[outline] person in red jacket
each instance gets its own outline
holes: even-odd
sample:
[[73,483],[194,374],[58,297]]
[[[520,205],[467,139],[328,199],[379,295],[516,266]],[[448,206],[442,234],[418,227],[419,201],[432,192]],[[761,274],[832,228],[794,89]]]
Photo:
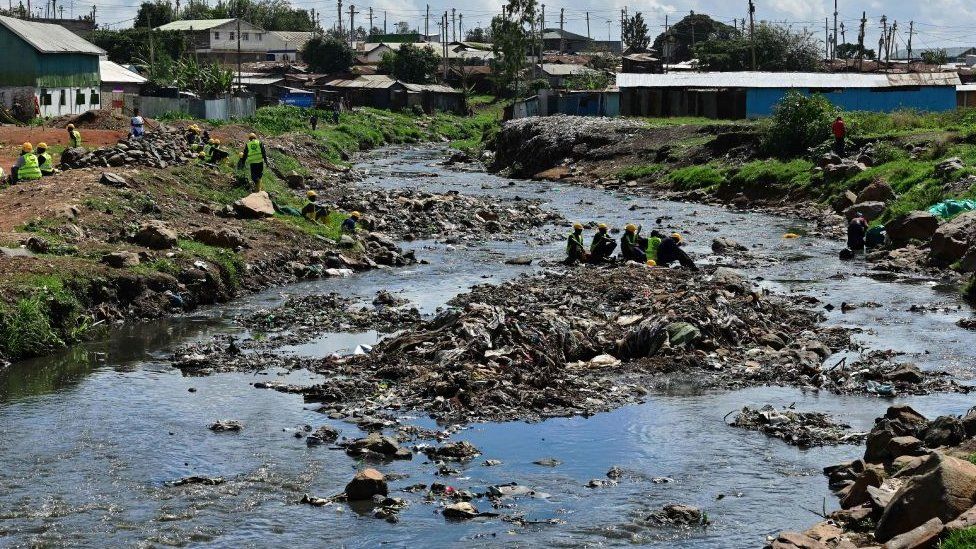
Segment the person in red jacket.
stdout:
[[845,156],[846,125],[842,117],[838,116],[832,126],[832,131],[835,138],[835,145],[834,150],[837,155],[843,157]]

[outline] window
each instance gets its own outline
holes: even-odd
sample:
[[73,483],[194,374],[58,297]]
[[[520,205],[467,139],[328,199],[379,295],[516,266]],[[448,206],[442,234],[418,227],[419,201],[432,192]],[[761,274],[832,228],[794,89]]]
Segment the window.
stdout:
[[262,41],[262,36],[264,36],[260,33],[257,33],[256,35],[257,41]]
[[60,93],[59,105],[61,106],[65,106],[66,104],[66,90],[61,90]]
[[214,40],[219,40],[220,38],[220,33],[216,31],[215,31],[213,36]]
[[40,96],[40,104],[43,106],[52,106],[52,97],[51,93],[47,92],[47,90],[42,89]]
[[76,93],[76,105],[85,105],[86,103],[86,94],[84,90],[79,89]]
[[241,36],[242,40],[247,41],[249,40],[249,33],[245,32],[240,34],[242,35]]
[[95,89],[93,89],[91,94],[90,101],[91,105],[100,105],[100,95],[99,90]]
[[233,41],[235,38],[235,34],[234,32],[230,32],[229,35],[229,40]]

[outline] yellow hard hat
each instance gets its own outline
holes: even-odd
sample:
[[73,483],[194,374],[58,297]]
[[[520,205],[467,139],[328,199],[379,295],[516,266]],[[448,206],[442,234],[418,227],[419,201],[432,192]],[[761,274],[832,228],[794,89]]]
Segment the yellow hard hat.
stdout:
[[608,229],[608,228],[607,224],[603,223],[599,223],[598,225],[598,229],[600,230],[604,230]]
[[217,138],[213,138],[212,140],[211,138],[211,143],[217,145],[218,145],[221,143],[219,139]]
[[41,142],[37,144],[37,148],[40,149],[45,149],[47,148],[47,144],[43,142]]
[[351,217],[356,219],[360,218],[361,214],[357,211],[353,211],[350,215]]
[[239,157],[242,158],[244,157],[244,153],[243,152],[239,152]]
[[205,158],[206,156],[207,155],[203,152],[199,152],[201,153],[198,153],[198,157],[201,158]]
[[637,229],[636,225],[632,224],[627,224],[625,228],[626,232],[635,232],[638,230]]
[[317,193],[313,190],[309,190],[307,193],[307,197],[309,198],[313,198],[317,197]]
[[680,234],[676,232],[671,235],[673,239],[679,242],[682,241],[682,238]]
[[250,139],[252,140],[257,138],[256,134],[252,132],[248,135],[248,139]]
[[65,127],[69,130],[73,130],[75,127],[73,124],[69,124]]
[[33,148],[32,144],[29,142],[24,142],[22,146],[22,151],[25,152],[30,152],[34,149]]
[[647,260],[647,266],[653,267],[657,266],[657,264],[655,260]]
[[574,223],[573,228],[575,230],[581,230],[585,227],[582,224],[577,222],[578,223]]

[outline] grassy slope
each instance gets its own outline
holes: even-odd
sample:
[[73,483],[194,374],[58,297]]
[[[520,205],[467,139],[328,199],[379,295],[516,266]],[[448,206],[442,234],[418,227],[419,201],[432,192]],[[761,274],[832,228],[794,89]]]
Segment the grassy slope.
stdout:
[[[102,253],[118,248],[113,244],[80,251],[64,242],[54,230],[61,222],[40,218],[17,229],[43,237],[54,245],[54,253],[40,255],[46,262],[29,272],[0,279],[0,357],[15,359],[44,354],[77,341],[89,334],[93,323],[87,311],[98,305],[90,296],[92,287],[108,273],[152,277],[177,275],[183,267],[199,258],[219,267],[225,286],[234,294],[242,288],[244,257],[239,253],[183,239],[171,257],[158,257],[132,268],[108,271],[99,263]],[[497,129],[501,105],[475,97],[475,117],[461,117],[444,114],[424,116],[362,108],[342,115],[339,125],[322,122],[314,133],[307,126],[308,112],[294,107],[260,108],[254,117],[239,122],[254,128],[267,143],[273,144],[276,137],[295,133],[310,136],[322,146],[315,152],[330,163],[340,164],[353,153],[388,144],[449,140],[458,148],[475,149]],[[234,183],[234,170],[230,163],[219,167],[217,172],[194,163],[161,171],[145,170],[139,183],[173,199],[184,198],[195,203],[228,204],[249,194],[249,188]],[[333,212],[324,223],[314,223],[300,217],[278,214],[273,219],[248,222],[249,229],[289,238],[289,234],[315,239],[325,248],[338,238],[343,215]],[[104,195],[87,197],[81,206],[121,225],[139,211],[138,197],[126,190],[107,190]],[[300,209],[305,201],[267,170],[262,184],[278,205]],[[281,172],[308,173],[300,161],[278,151],[272,151],[272,161]],[[331,120],[331,113],[319,112],[320,121]]]

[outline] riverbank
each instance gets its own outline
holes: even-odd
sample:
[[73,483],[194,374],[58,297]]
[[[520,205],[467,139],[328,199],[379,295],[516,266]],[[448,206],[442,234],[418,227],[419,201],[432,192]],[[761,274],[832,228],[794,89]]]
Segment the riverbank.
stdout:
[[[300,108],[277,107],[260,110],[254,118],[235,125],[202,124],[228,148],[236,149],[250,131],[256,131],[268,150],[271,162],[262,182],[266,195],[250,195],[249,183],[229,165],[206,167],[193,158],[178,134],[189,122],[175,122],[146,137],[152,150],[124,140],[98,149],[98,161],[75,153],[73,167],[43,180],[0,189],[0,201],[8,205],[0,225],[0,243],[4,258],[0,263],[0,360],[13,360],[44,354],[91,336],[108,325],[127,320],[183,313],[201,305],[225,302],[244,293],[300,280],[384,266],[401,266],[414,260],[374,227],[390,227],[395,212],[367,209],[363,225],[367,229],[355,240],[341,240],[339,225],[351,210],[328,204],[330,216],[315,223],[295,214],[305,205],[304,188],[328,186],[333,199],[356,178],[345,161],[361,151],[387,144],[459,140],[480,141],[494,114],[490,111],[468,119],[446,115],[416,116],[363,109],[344,114],[338,126],[324,123],[312,132]],[[468,203],[471,216],[498,206]]]

